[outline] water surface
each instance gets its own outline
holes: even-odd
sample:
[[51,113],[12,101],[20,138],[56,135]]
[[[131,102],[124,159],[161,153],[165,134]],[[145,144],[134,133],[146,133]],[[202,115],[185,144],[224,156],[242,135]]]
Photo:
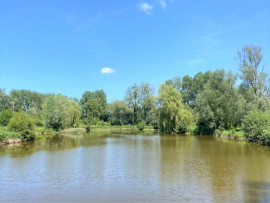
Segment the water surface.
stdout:
[[130,134],[112,134],[57,135],[48,137],[14,147],[0,147],[0,183],[1,187],[0,194],[0,202],[46,202],[50,201],[63,202],[136,202],[140,201],[153,202],[183,201],[188,202],[252,202],[257,201],[270,202],[270,148],[251,143],[229,141],[225,141],[209,136],[140,135]]

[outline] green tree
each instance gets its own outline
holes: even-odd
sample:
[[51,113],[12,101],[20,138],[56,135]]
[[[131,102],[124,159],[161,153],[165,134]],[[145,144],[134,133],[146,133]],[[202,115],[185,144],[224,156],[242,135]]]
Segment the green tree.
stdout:
[[0,111],[2,111],[6,109],[11,108],[11,102],[10,98],[5,92],[5,90],[0,88]]
[[181,90],[182,85],[181,82],[181,78],[179,77],[175,77],[175,78],[167,80],[165,82],[166,85],[170,85],[174,87],[176,90],[180,92]]
[[80,115],[81,114],[77,112],[80,111],[80,107],[75,102],[68,98],[64,96],[60,95],[50,95],[44,100],[43,109],[43,117],[46,127],[51,128],[58,130],[70,127],[74,127],[78,124],[78,120]]
[[40,94],[40,93],[28,90],[14,90],[14,89],[10,91],[11,102],[15,111],[25,110],[23,111],[27,112],[30,108],[34,108],[36,109],[36,113],[38,113],[38,111],[41,111],[43,100],[45,96],[46,95]]
[[35,136],[35,125],[33,121],[30,117],[29,115],[28,115],[24,112],[16,112],[12,118],[11,118],[9,123],[8,125],[8,129],[15,132],[19,132],[23,137],[23,139],[28,140],[34,140]]
[[269,109],[269,80],[268,74],[264,72],[263,56],[261,52],[261,47],[257,46],[249,45],[251,46],[245,46],[240,50],[238,50],[239,67],[240,75],[240,79],[243,81],[239,87],[240,92],[248,102],[255,103],[259,109],[265,109],[266,107]]
[[197,97],[195,105],[195,111],[198,115],[198,124],[202,133],[213,133],[215,129],[220,128],[229,128],[235,125],[237,121],[237,99],[238,101],[237,91],[235,87],[235,82],[236,78],[234,74],[228,73],[226,74],[224,70],[217,70],[211,74],[211,76],[205,86],[203,90]]
[[3,126],[7,126],[9,122],[12,117],[12,115],[13,115],[11,110],[10,109],[6,109],[0,112],[0,127],[1,125]]
[[133,110],[123,101],[115,101],[110,103],[109,103],[107,107],[107,111],[109,122],[113,125],[123,125],[132,124],[132,122]]
[[268,112],[256,111],[250,111],[248,115],[247,114],[243,120],[243,128],[245,137],[249,140],[248,141],[256,142],[260,142],[270,145],[270,115]]
[[144,130],[145,127],[145,123],[142,121],[140,121],[137,125],[138,130]]
[[133,124],[135,124],[142,120],[143,121],[148,125],[152,123],[153,123],[155,118],[153,116],[156,109],[154,93],[154,89],[150,84],[146,83],[142,83],[139,85],[135,84],[127,89],[126,93],[125,100],[129,106],[129,107],[133,109]]
[[182,79],[182,84],[181,91],[183,102],[184,104],[188,104],[192,109],[195,107],[195,102],[198,95],[199,94],[201,93],[210,76],[210,71],[203,73],[200,72],[196,74],[193,78],[188,75],[184,76]]
[[160,105],[160,128],[162,132],[170,133],[174,132],[181,133],[186,132],[187,128],[192,122],[192,113],[188,110],[185,107],[182,102],[182,97],[180,92],[179,92],[171,85],[162,84],[159,90],[159,98],[158,98]]
[[80,120],[81,116],[82,110],[78,103],[73,100],[69,100],[69,111],[71,122],[70,126],[73,127],[79,127]]
[[97,90],[93,92],[89,91],[84,92],[84,93],[80,101],[80,104],[82,108],[82,117],[85,123],[91,123],[95,124],[96,122],[100,120],[104,120],[106,107],[107,105],[107,101],[105,92],[102,90]]
[[133,109],[133,123],[135,123],[136,124],[138,120],[138,112],[140,107],[139,100],[140,100],[139,95],[139,86],[136,84],[133,85],[127,89],[126,93],[125,100],[127,103],[129,107]]

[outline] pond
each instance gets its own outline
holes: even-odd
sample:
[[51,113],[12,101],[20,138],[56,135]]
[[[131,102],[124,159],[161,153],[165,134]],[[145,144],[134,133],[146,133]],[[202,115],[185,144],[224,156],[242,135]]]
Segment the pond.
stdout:
[[261,146],[253,143],[238,142],[218,139],[211,136],[187,136],[161,135],[155,134],[151,135],[135,134],[101,133],[99,134],[60,135],[47,136],[34,142],[23,143],[19,146],[0,146],[0,182],[1,186],[0,195],[0,202],[87,202],[136,202],[140,201],[153,202],[183,201],[188,202],[232,202],[255,201],[270,202],[270,147]]

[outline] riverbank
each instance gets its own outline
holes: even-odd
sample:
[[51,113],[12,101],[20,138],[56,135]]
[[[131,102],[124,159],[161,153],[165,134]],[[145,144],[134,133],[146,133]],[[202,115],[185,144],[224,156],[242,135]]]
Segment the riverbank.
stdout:
[[[93,125],[91,126],[90,127],[90,131],[86,131],[86,127],[76,128],[72,128],[64,129],[60,131],[57,131],[43,127],[37,127],[35,133],[36,136],[48,135],[65,134],[75,134],[91,132],[94,133],[104,132],[108,133],[125,132],[129,132],[136,133],[140,131],[136,126],[127,125],[123,126],[99,126]],[[19,143],[23,142],[22,135],[21,137],[20,133],[10,131],[5,127],[1,127],[0,130],[0,145],[6,145]],[[151,126],[146,126],[144,130],[142,131],[147,132],[153,132],[156,130]]]
[[219,138],[224,139],[238,141],[247,141],[245,137],[244,136],[244,132],[241,130],[237,131],[233,130],[226,130],[222,132],[218,132],[214,134],[214,136]]
[[20,133],[10,131],[5,127],[1,127],[0,130],[0,145],[9,144],[21,143],[22,141],[22,135],[21,137]]

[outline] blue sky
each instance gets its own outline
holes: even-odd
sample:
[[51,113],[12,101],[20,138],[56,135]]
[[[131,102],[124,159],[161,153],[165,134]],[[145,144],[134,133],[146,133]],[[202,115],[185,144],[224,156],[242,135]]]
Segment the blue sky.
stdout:
[[264,57],[265,69],[269,73],[270,67],[270,0],[229,0],[225,1],[175,0],[138,0],[118,1],[100,0],[96,1],[82,0],[71,1],[61,0],[23,0],[12,0],[8,1],[0,0],[0,87],[5,88],[7,93],[12,89],[28,89],[45,93],[60,93],[67,96],[80,98],[84,91],[102,89],[106,92],[108,101],[123,99],[127,87],[135,83],[148,82],[158,89],[159,85],[166,80],[176,76],[193,75],[200,71],[214,70],[220,68],[237,72],[236,52],[243,46],[251,44],[261,46]]

